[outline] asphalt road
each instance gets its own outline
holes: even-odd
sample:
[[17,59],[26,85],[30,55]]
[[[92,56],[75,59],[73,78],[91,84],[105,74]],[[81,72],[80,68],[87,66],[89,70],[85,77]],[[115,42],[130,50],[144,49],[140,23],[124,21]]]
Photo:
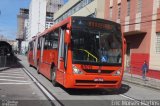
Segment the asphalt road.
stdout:
[[87,90],[73,90],[75,89],[70,90],[66,89],[61,86],[55,87],[51,84],[51,82],[42,75],[37,73],[36,69],[32,68],[34,67],[29,67],[27,60],[27,58],[23,56],[19,56],[17,57],[21,60],[19,62],[23,65],[25,69],[39,81],[49,92],[52,95],[60,102],[60,105],[71,106],[110,106],[108,105],[117,106],[121,105],[132,106],[139,106],[137,105],[144,106],[149,105],[156,106],[160,106],[160,91],[149,88],[148,88],[130,83],[124,82],[120,90],[101,89]]
[[51,106],[51,104],[46,97],[41,91],[28,76],[22,69],[19,65],[17,65],[13,68],[10,68],[2,71],[1,69],[0,74],[0,106],[32,106],[34,103],[34,106]]

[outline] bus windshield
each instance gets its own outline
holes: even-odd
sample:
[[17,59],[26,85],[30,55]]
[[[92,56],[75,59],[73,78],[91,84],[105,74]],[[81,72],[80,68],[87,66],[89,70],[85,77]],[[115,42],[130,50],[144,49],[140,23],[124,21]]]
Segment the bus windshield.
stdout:
[[109,64],[113,65],[117,64],[121,65],[122,61],[122,41],[121,32],[117,30],[117,31],[102,30],[88,29],[87,28],[81,29],[80,28],[78,29],[74,28],[76,29],[72,29],[72,49],[73,63],[90,64],[94,64],[101,65],[99,64],[105,65],[109,65]]

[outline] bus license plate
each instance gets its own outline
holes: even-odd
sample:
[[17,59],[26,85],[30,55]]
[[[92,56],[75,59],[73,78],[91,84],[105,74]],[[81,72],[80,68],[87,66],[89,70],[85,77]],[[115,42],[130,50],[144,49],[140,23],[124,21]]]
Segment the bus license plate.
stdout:
[[103,82],[105,80],[101,78],[95,78],[94,81],[97,82]]

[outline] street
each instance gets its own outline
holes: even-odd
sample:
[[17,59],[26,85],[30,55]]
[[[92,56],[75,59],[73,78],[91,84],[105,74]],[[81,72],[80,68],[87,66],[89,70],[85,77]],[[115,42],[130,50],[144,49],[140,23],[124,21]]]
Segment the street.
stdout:
[[12,0],[1,0],[0,5],[0,106],[160,106],[160,0]]
[[[106,106],[107,104],[110,105],[117,105],[113,103],[117,101],[115,100],[131,101],[135,101],[135,103],[141,103],[143,105],[153,105],[149,102],[154,102],[154,105],[159,105],[160,105],[159,101],[155,101],[158,100],[160,97],[160,92],[157,90],[129,83],[125,82],[123,82],[122,87],[120,90],[101,89],[88,90],[70,89],[66,89],[60,86],[56,87],[53,86],[50,81],[40,74],[38,76],[37,71],[37,70],[32,67],[29,67],[27,60],[28,59],[24,56],[18,56],[18,58],[22,61],[19,61],[29,72],[30,73],[50,92],[58,101],[61,105],[70,106],[76,105],[81,106],[82,104],[85,106]],[[137,104],[133,104],[135,105]]]
[[38,106],[40,105],[44,106],[48,105],[48,106],[52,105],[50,103],[45,96],[34,83],[27,75],[22,69],[20,65],[16,65],[16,66],[9,69],[4,70],[0,71],[0,95],[1,105],[4,106],[10,106],[15,105],[21,106],[19,105],[27,106],[31,105]]

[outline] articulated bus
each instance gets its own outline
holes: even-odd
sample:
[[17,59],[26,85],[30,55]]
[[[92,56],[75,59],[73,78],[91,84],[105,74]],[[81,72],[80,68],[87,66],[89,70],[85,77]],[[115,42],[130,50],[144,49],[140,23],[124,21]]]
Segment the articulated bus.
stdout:
[[37,72],[42,74],[50,80],[52,81],[53,85],[60,84],[67,88],[82,88],[86,89],[97,88],[120,88],[123,74],[124,70],[124,61],[125,41],[122,33],[120,24],[110,21],[96,18],[72,16],[62,21],[41,33],[36,36],[29,44],[29,49],[28,56],[29,64],[37,68]]

